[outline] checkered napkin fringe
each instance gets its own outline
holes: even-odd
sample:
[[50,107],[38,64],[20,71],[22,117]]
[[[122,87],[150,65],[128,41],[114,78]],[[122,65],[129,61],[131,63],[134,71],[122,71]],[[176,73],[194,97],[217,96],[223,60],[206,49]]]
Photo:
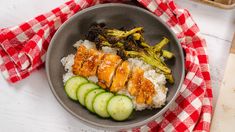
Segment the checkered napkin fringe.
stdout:
[[[186,66],[186,76],[179,95],[167,111],[163,115],[143,126],[138,128],[134,128],[129,131],[154,131],[152,132],[161,131],[209,131],[210,127],[212,112],[212,92],[208,61],[208,57],[206,51],[206,43],[204,38],[200,35],[198,27],[187,10],[177,7],[173,0],[138,0],[142,5],[155,14],[161,19],[168,24],[168,25],[174,32],[177,36],[183,48],[186,55],[185,68]],[[55,31],[59,28],[61,24],[77,12],[83,9],[96,4],[101,3],[101,1],[95,0],[72,0],[47,13],[36,17],[18,26],[0,29],[0,70],[4,77],[10,82],[16,82],[30,75],[31,72],[41,66],[45,61],[45,55],[50,41]],[[120,2],[119,0],[111,1],[108,2]]]

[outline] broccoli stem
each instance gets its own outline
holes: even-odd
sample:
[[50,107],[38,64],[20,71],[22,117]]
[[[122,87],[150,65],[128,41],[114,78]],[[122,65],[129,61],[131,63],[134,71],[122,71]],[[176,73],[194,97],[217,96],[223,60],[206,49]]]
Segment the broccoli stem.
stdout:
[[142,60],[151,65],[161,70],[166,73],[171,73],[171,70],[167,67],[164,65],[159,61],[153,58],[149,57],[145,55],[143,56],[139,57],[143,59]]
[[145,42],[141,42],[140,45],[146,48],[150,48],[152,46],[150,46]]
[[145,48],[145,49],[149,55],[153,57],[155,59],[160,62],[165,66],[167,67],[167,66],[164,61],[160,59],[160,53],[158,52],[154,52],[153,48],[151,47],[149,48]]
[[162,50],[162,56],[168,59],[170,59],[174,57],[174,54],[169,51],[165,50]]
[[118,47],[123,47],[125,45],[123,43],[119,42],[118,42],[114,44]]
[[141,58],[139,59],[141,59],[148,64],[152,65],[152,66],[157,68],[164,72],[164,73],[169,74],[171,73],[171,71],[168,67],[163,64],[162,64],[160,60],[157,60],[151,56],[146,55],[144,52],[128,51],[126,51],[126,54],[130,56],[137,56]]
[[101,44],[103,46],[107,46],[111,47],[112,45],[107,41],[102,41]]
[[108,29],[107,31],[107,35],[116,37],[118,39],[125,38],[130,35],[142,30],[143,30],[143,27],[139,27],[135,28],[131,30],[127,31],[123,31],[115,29]]
[[164,74],[169,83],[173,84],[174,83],[174,79],[172,75],[173,74]]
[[154,52],[160,52],[165,45],[169,42],[169,38],[168,40],[165,36],[163,39],[163,40],[154,46],[153,47]]
[[139,31],[143,30],[143,27],[138,27],[131,30],[127,31],[126,30],[124,37],[126,37]]

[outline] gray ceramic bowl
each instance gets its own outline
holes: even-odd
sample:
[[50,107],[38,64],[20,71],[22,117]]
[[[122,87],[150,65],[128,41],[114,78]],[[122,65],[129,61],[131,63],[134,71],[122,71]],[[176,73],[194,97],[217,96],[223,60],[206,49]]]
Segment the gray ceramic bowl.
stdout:
[[[76,14],[63,24],[60,28],[55,34],[50,44],[47,55],[46,62],[46,68],[49,84],[53,93],[62,106],[73,115],[75,116],[89,125],[101,127],[104,129],[115,130],[131,128],[139,126],[145,124],[150,121],[155,119],[164,113],[175,99],[178,93],[182,83],[184,76],[184,59],[182,49],[179,45],[179,43],[176,38],[172,31],[160,20],[147,10],[135,6],[120,4],[103,4],[88,8]],[[169,88],[166,105],[160,109],[146,110],[139,112],[134,112],[130,119],[122,122],[117,122],[110,119],[103,119],[91,113],[85,108],[78,103],[71,100],[67,97],[65,92],[62,80],[62,76],[65,72],[61,63],[60,62],[61,58],[77,51],[72,46],[77,40],[84,39],[84,35],[88,32],[87,31],[90,25],[94,23],[102,23],[107,23],[107,26],[117,28],[125,27],[130,28],[134,26],[143,26],[145,31],[144,36],[149,43],[152,44],[158,42],[165,36],[170,39],[170,43],[167,48],[175,54],[175,60],[170,62],[169,63],[171,69],[172,69],[175,80],[174,85],[168,85]]]

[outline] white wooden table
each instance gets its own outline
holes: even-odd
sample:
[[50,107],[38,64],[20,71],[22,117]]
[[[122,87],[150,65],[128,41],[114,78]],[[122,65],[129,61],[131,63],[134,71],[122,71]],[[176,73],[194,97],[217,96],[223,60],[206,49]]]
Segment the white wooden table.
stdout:
[[[0,132],[42,132],[64,132],[93,131],[98,131],[87,126],[64,110],[57,101],[50,90],[46,77],[45,68],[35,72],[30,77],[15,84],[8,84],[0,75]],[[235,26],[234,22],[235,18],[235,10],[226,11],[202,5],[189,1],[181,0],[177,0],[178,5],[185,8],[188,8],[201,30],[207,41],[213,83],[214,103],[218,95],[220,83],[222,79],[230,45],[232,39],[232,35],[235,30]],[[50,10],[66,1],[67,0],[58,0],[54,1],[44,0],[0,0],[0,27],[14,26],[39,14]]]

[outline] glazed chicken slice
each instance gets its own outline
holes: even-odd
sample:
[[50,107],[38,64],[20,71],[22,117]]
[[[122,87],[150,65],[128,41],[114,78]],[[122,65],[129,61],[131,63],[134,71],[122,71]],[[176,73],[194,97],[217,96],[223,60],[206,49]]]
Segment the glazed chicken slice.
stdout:
[[98,65],[100,64],[102,56],[103,56],[103,53],[98,51],[94,49],[89,49],[81,68],[80,67],[79,75],[86,77],[92,76],[96,75]]
[[138,91],[140,91],[138,95],[137,96],[136,100],[138,103],[138,99],[141,97],[144,97],[145,101],[145,103],[149,105],[152,104],[153,98],[153,97],[155,94],[154,84],[149,80],[143,77],[143,79],[141,83],[141,89]]
[[121,63],[122,59],[117,55],[111,54],[104,54],[104,56],[102,58],[101,64],[99,65],[97,73],[98,79],[98,84],[103,88],[109,88],[111,86],[112,80],[116,70],[117,66]]
[[134,68],[132,71],[132,74],[130,80],[129,78],[128,86],[128,90],[131,95],[137,95],[138,89],[139,88],[141,87],[141,81],[144,71],[137,67],[138,68]]
[[130,69],[131,71],[129,63],[127,61],[123,61],[125,62],[122,62],[122,64],[118,66],[118,67],[113,78],[113,81],[111,86],[110,89],[111,92],[118,92],[120,90],[125,88],[125,85],[128,80],[129,75],[130,73]]
[[84,45],[80,45],[82,46],[78,46],[80,47],[78,48],[74,59],[74,63],[72,67],[73,72],[75,75],[79,75],[80,74],[80,70],[84,61],[85,61],[86,57],[88,52],[86,47]]
[[131,95],[136,97],[136,102],[140,104],[152,104],[152,99],[155,94],[154,85],[152,82],[144,77],[144,72],[141,68],[137,67],[134,67],[132,73],[131,77],[128,83],[128,90]]

